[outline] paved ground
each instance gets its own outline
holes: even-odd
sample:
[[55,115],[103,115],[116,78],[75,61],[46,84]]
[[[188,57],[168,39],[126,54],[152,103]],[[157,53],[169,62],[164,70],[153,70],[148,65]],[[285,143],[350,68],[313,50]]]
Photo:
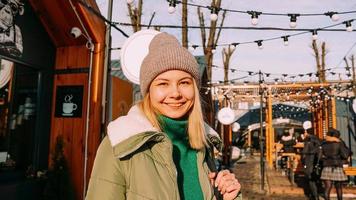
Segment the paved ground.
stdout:
[[[269,169],[266,166],[264,186],[264,190],[261,190],[260,162],[260,158],[257,156],[250,156],[241,159],[237,162],[233,166],[232,170],[238,178],[242,186],[242,194],[244,200],[254,199],[259,200],[303,200],[308,199],[307,196],[308,191],[303,180],[304,180],[302,176],[295,176],[295,183],[293,186],[285,175],[281,171],[277,171],[274,169]],[[356,199],[356,186],[351,187],[344,187],[344,200]],[[337,199],[334,191],[331,196],[331,199]]]

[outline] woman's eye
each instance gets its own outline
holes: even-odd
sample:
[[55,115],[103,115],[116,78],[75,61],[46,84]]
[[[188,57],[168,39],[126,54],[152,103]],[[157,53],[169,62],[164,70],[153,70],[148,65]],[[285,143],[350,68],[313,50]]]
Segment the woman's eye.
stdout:
[[167,86],[169,84],[165,82],[161,82],[156,85],[161,86]]
[[192,83],[189,81],[182,81],[181,84],[184,85],[190,85]]

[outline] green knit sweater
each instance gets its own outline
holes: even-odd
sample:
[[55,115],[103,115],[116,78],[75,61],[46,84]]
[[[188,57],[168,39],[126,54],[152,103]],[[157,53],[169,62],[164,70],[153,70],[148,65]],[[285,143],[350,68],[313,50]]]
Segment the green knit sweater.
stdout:
[[179,120],[168,118],[164,116],[160,116],[161,125],[163,130],[168,136],[172,142],[173,146],[173,159],[176,166],[178,175],[177,177],[180,196],[182,200],[203,200],[203,195],[200,184],[198,175],[197,160],[197,151],[191,148],[190,149],[187,132],[187,128],[188,120]]

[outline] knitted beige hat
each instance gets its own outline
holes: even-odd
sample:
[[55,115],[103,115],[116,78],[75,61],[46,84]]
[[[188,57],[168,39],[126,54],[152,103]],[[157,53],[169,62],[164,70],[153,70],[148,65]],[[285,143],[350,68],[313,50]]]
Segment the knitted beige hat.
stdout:
[[177,39],[173,36],[169,34],[165,33],[158,33],[152,40],[149,47],[149,53],[144,59],[141,65],[140,74],[140,81],[141,93],[144,97],[148,91],[150,85],[154,78],[160,74],[167,71],[172,70],[181,70],[186,72],[192,75],[196,82],[199,87],[200,81],[199,70],[197,61],[194,57],[186,48],[182,47]]

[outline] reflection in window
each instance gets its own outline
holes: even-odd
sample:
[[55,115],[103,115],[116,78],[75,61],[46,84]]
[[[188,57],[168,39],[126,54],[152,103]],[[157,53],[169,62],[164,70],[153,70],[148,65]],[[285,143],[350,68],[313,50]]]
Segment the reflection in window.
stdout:
[[2,59],[1,61],[0,84],[0,147],[0,168],[3,170],[26,170],[31,167],[33,156],[33,145],[35,129],[37,92],[38,78],[37,71],[24,65],[17,63],[15,64],[12,62]]

